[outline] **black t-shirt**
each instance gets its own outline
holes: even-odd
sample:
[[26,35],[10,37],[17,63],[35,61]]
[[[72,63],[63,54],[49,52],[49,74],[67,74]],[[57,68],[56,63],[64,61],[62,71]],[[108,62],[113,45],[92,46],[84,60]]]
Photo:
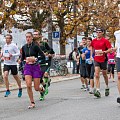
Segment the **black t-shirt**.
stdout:
[[[85,47],[81,46],[78,48],[80,54],[82,55],[83,48]],[[82,60],[82,56],[81,57],[81,64],[86,62],[84,61],[86,60]]]
[[[54,48],[50,48],[50,54],[55,54],[55,53],[53,49]],[[50,56],[48,60],[51,60],[52,56],[51,58]]]
[[82,51],[84,47],[82,46],[81,45],[78,49],[80,54],[81,53],[82,55]]
[[42,41],[38,42],[40,43],[40,47],[43,52],[45,53],[47,53],[45,52],[50,53],[50,49],[51,50],[49,46],[46,42]]

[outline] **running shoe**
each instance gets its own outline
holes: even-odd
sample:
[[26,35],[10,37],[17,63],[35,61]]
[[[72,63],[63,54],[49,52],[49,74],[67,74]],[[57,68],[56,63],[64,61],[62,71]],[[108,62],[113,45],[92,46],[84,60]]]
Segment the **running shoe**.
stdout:
[[22,90],[19,90],[18,97],[21,97],[22,95]]
[[93,91],[91,90],[90,89],[89,94],[93,94]]
[[117,103],[120,103],[120,97],[117,98]]
[[29,107],[28,105],[28,109],[35,108],[35,104],[31,103]]
[[82,85],[81,89],[85,89],[85,85]]
[[109,94],[109,89],[111,88],[106,88],[105,91],[105,96],[108,96]]
[[87,85],[84,90],[87,91],[89,91],[89,89]]
[[8,97],[11,93],[10,91],[6,91],[6,93],[4,97]]
[[89,94],[94,94],[96,90],[94,87],[93,89],[89,91]]
[[41,97],[39,99],[40,101],[44,100],[44,95],[41,94]]
[[97,91],[94,93],[94,97],[95,96],[99,98],[101,97],[101,95],[99,91]]
[[115,79],[113,79],[113,82],[115,82]]
[[110,74],[108,78],[110,79],[111,78]]
[[41,92],[42,96],[43,95],[45,94],[45,90],[44,87],[42,87],[43,89]]

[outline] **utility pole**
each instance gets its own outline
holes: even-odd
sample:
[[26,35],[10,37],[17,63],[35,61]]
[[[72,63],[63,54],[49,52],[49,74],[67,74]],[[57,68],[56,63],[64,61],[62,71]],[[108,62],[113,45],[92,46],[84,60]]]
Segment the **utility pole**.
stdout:
[[[52,48],[52,14],[51,5],[50,7],[50,16],[48,18],[48,42],[50,47]],[[51,59],[51,68],[53,68],[53,61],[52,63],[53,59]]]
[[[78,1],[75,0],[74,3],[73,9],[74,17],[75,19],[76,17],[76,2]],[[74,37],[74,47],[77,47],[77,31],[76,29],[76,33]]]
[[50,47],[52,47],[52,15],[51,6],[50,8],[50,15],[48,19],[48,42]]

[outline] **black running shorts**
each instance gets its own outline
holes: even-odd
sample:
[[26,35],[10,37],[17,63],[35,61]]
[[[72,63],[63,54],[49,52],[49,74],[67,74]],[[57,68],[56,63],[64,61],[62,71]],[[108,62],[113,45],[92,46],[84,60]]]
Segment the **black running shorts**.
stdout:
[[106,70],[107,68],[107,61],[103,62],[100,62],[94,61],[94,67],[95,67],[99,66],[101,68],[99,69]]
[[116,66],[117,72],[120,72],[120,58],[116,57]]
[[17,69],[17,65],[8,65],[4,64],[4,71],[8,71],[8,73],[10,69],[12,74],[13,75],[17,75],[18,74]]
[[81,63],[80,66],[80,76],[84,78],[84,79],[89,77],[88,76],[88,75],[85,63]]

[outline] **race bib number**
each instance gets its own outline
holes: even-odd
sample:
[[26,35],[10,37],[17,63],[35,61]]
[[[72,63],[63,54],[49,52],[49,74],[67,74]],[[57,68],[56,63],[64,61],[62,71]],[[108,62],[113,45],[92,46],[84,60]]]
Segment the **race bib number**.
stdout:
[[49,60],[49,57],[47,56],[44,57],[46,58],[44,59]]
[[[29,61],[28,58],[30,57],[26,57],[26,63],[29,64],[34,64],[36,62],[34,61]],[[31,57],[32,57],[32,56],[31,55]]]
[[94,62],[92,61],[91,63],[90,59],[86,59],[86,63],[88,64],[92,64]]
[[8,61],[10,60],[10,57],[4,57],[5,60]]
[[8,50],[6,50],[4,54],[4,58],[7,62],[8,61],[11,59],[9,56]]
[[110,63],[114,63],[115,62],[114,59],[109,59],[109,60]]
[[26,61],[27,64],[34,64],[36,62],[32,61]]
[[95,50],[95,56],[103,56],[103,54],[101,53],[97,53],[97,51],[102,51],[102,49],[98,50]]

